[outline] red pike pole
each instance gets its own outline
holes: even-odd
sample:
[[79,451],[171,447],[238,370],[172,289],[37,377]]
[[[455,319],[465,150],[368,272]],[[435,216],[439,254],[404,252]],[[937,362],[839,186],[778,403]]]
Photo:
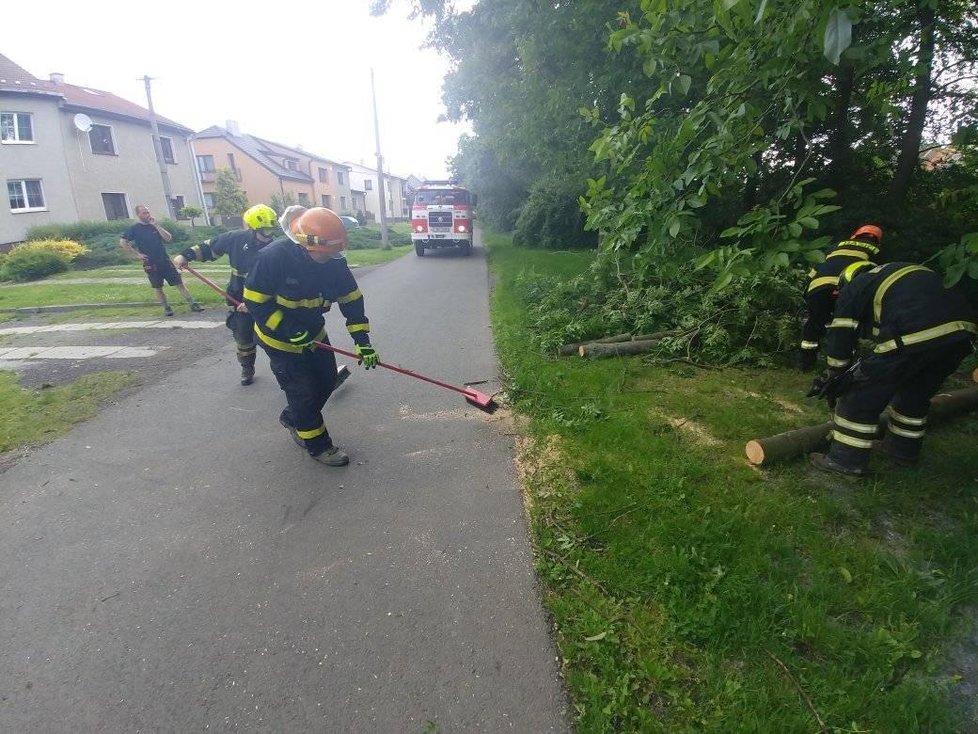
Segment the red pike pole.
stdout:
[[[464,396],[468,403],[491,415],[498,407],[492,397],[486,394],[469,387],[462,388],[415,372],[378,361],[377,365],[386,369],[459,393]],[[230,296],[215,283],[186,264],[182,268],[200,280],[206,285],[222,295],[229,301],[240,306],[239,301]],[[356,354],[319,341],[312,342],[319,348],[346,356],[356,360],[360,359]]]

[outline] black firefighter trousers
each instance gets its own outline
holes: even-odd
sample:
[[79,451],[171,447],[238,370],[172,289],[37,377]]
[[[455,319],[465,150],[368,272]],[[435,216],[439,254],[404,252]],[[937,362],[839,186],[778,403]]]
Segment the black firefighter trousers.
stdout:
[[925,433],[930,400],[936,394],[947,377],[951,375],[972,349],[971,341],[962,340],[921,351],[872,356],[863,359],[849,391],[840,398],[836,406],[829,457],[841,465],[855,469],[866,469],[870,460],[870,451],[879,429],[879,416],[889,404],[889,421],[883,442],[886,453],[912,463],[918,458]]
[[315,456],[332,446],[332,441],[324,423],[322,409],[337,384],[337,364],[333,352],[318,348],[298,353],[285,352],[261,344],[269,357],[271,370],[286,396],[287,406],[280,415],[280,422],[284,425],[295,429],[296,433],[303,441],[308,452]]

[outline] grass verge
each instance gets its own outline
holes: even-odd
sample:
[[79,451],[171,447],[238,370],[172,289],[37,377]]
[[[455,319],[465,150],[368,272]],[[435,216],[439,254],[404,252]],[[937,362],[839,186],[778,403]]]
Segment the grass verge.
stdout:
[[702,370],[684,365],[652,367],[637,357],[591,362],[576,358],[552,359],[529,350],[520,285],[521,273],[573,274],[587,266],[586,255],[515,249],[506,236],[487,236],[495,286],[492,309],[494,332],[515,409],[530,418],[518,454],[542,584],[580,731],[644,731],[885,732],[964,730],[975,713],[964,674],[976,668],[970,611],[978,596],[978,455],[974,450],[978,421],[972,416],[932,430],[921,465],[913,471],[878,465],[878,479],[860,485],[818,474],[800,460],[760,471],[747,465],[742,451],[747,440],[826,420],[825,409],[802,397],[812,376],[784,370]]
[[86,375],[67,385],[40,389],[24,389],[19,385],[16,372],[0,371],[0,453],[49,442],[68,432],[76,423],[89,419],[117,392],[136,383],[138,379],[137,372],[111,371]]

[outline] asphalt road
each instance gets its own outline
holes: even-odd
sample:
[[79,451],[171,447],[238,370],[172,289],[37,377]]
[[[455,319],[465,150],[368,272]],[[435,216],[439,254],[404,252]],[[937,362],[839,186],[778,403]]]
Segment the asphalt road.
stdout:
[[[485,416],[456,394],[382,369],[366,372],[354,365],[353,375],[330,400],[325,418],[336,443],[352,455],[350,467],[325,468],[305,456],[276,421],[284,399],[260,354],[258,380],[249,389],[238,385],[229,334],[201,337],[196,362],[170,363],[139,391],[131,392],[64,438],[19,461],[0,476],[0,732],[266,731],[271,732],[543,732],[571,730],[546,616],[542,610],[513,463],[511,430],[505,416]],[[407,257],[359,276],[381,359],[452,383],[488,380],[474,387],[490,394],[500,387],[488,322],[488,275],[481,246],[469,258],[441,252]],[[338,314],[330,313],[327,323],[336,346],[351,347]]]

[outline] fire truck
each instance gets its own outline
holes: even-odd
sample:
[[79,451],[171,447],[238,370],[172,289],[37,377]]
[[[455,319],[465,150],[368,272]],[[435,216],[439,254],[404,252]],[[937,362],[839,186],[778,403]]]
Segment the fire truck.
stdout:
[[472,248],[473,209],[476,199],[467,189],[450,181],[427,181],[416,190],[412,203],[411,218],[412,239],[417,256],[424,256],[426,249],[453,247],[460,249],[464,255],[470,255]]

